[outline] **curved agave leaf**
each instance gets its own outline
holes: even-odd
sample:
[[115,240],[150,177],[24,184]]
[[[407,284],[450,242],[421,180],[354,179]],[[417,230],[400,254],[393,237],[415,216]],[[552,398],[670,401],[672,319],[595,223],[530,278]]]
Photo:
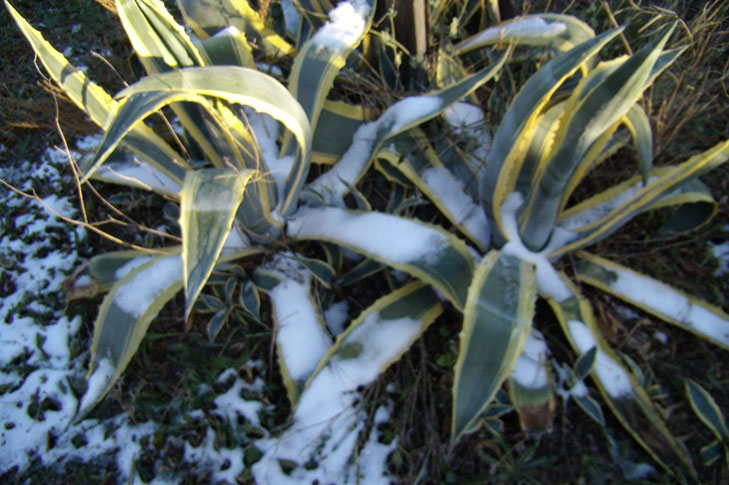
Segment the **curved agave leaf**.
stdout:
[[548,301],[559,321],[561,326],[571,345],[578,355],[583,355],[596,348],[595,363],[592,370],[592,376],[608,406],[624,428],[650,455],[659,465],[671,473],[675,472],[665,464],[675,458],[680,460],[692,477],[696,475],[689,455],[681,443],[672,435],[654,407],[647,393],[624,367],[619,358],[610,347],[598,329],[590,303],[580,295],[576,287],[562,274],[561,279],[573,296],[559,301],[549,297]]
[[[89,116],[92,121],[99,126],[105,126],[109,118],[117,112],[118,104],[101,87],[90,81],[82,71],[71,65],[65,57],[44,40],[41,34],[30,26],[6,0],[5,4],[23,34],[29,42],[54,81],[60,85],[72,101]],[[181,156],[149,128],[139,124],[126,138],[123,145],[140,158],[154,167],[175,183],[180,185],[189,166]]]
[[526,246],[534,250],[542,249],[551,235],[557,216],[564,190],[573,172],[589,152],[591,146],[622,118],[636,101],[647,86],[651,72],[668,38],[675,28],[675,24],[666,30],[660,38],[644,47],[604,78],[579,101],[570,115],[569,121],[565,120],[564,138],[549,162],[539,182],[532,187],[527,198],[527,206],[530,210],[523,213],[520,234]]
[[439,227],[414,220],[376,212],[359,212],[330,207],[301,209],[287,222],[287,237],[325,241],[344,246],[368,257],[410,274],[436,287],[459,309],[463,308],[474,265],[473,257],[463,242]]
[[182,288],[182,261],[178,253],[166,256],[159,256],[133,269],[124,277],[116,283],[101,305],[95,324],[91,352],[91,359],[87,376],[87,390],[80,402],[77,417],[81,417],[97,404],[113,386],[126,367],[139,346],[151,322],[164,305]]
[[576,254],[579,260],[575,274],[579,280],[603,290],[636,306],[664,320],[692,333],[729,351],[729,316],[719,308],[688,295],[666,284],[600,257],[581,251]]
[[[372,109],[339,101],[325,100],[313,137],[312,148],[312,163],[333,164],[337,162],[350,146],[354,135],[358,128],[363,124],[374,119],[376,115]],[[337,136],[332,136],[333,132]]]
[[497,244],[503,243],[506,236],[501,224],[500,207],[508,194],[512,192],[519,170],[516,160],[519,150],[519,140],[532,129],[539,115],[551,96],[563,82],[583,65],[623,29],[613,29],[575,47],[551,60],[529,79],[512,103],[497,130],[486,163],[486,169],[482,182],[479,196],[484,208]]
[[262,47],[268,54],[274,57],[293,54],[295,50],[290,44],[265,25],[256,11],[252,9],[246,0],[176,0],[186,22],[200,38],[205,39],[230,26],[236,27],[240,31],[245,33],[247,38],[257,45]]
[[409,130],[435,117],[450,105],[458,101],[472,92],[496,75],[508,56],[503,55],[494,65],[483,69],[447,88],[422,96],[414,96],[403,99],[390,106],[377,120],[360,127],[355,134],[351,146],[337,164],[310,184],[309,188],[323,197],[329,203],[338,205],[348,189],[347,184],[354,186],[368,167],[371,160],[385,141]]
[[[112,288],[114,284],[126,276],[134,269],[158,257],[158,255],[152,254],[137,250],[126,250],[107,253],[93,257],[89,262],[89,272],[91,277],[98,282],[101,291],[107,291]],[[179,251],[179,248],[175,248],[174,251]]]
[[183,67],[200,66],[204,64],[202,58],[194,45],[182,28],[174,20],[160,0],[117,0],[118,15],[134,49],[148,73],[153,74]]
[[[360,43],[369,29],[374,11],[365,1],[353,4],[348,3],[339,7],[330,14],[331,21],[318,30],[313,37],[302,46],[295,59],[288,81],[289,90],[299,102],[307,115],[313,132],[316,132],[319,116],[332,85],[335,77],[344,66],[348,56]],[[287,151],[284,143],[283,152]]]
[[200,54],[204,59],[203,65],[233,65],[255,69],[256,67],[251,47],[243,33],[233,26],[231,26],[209,38],[202,40],[198,45]]
[[434,150],[420,132],[413,130],[416,134],[416,143],[424,149],[424,155],[413,153],[412,149],[413,137],[406,136],[401,140],[395,140],[389,145],[389,150],[401,151],[401,155],[394,157],[398,159],[397,168],[435,204],[439,211],[477,246],[482,251],[486,251],[490,242],[490,232],[487,220],[481,206],[476,204],[466,191],[465,186],[443,166]]
[[319,310],[311,295],[311,274],[298,260],[298,256],[290,253],[280,253],[263,269],[257,270],[253,280],[267,279],[265,290],[272,304],[275,322],[276,341],[279,365],[290,402],[295,405],[305,384],[329,349],[331,340]]
[[[608,220],[611,213],[637,195],[643,187],[642,176],[636,176],[609,188],[569,208],[561,213],[558,220],[561,227],[578,233],[601,227]],[[672,191],[656,199],[649,205],[645,206],[642,210],[648,210],[675,205],[688,206],[700,206],[700,210],[692,210],[693,220],[689,221],[675,220],[664,231],[680,232],[692,229],[708,221],[715,213],[717,209],[717,204],[714,200],[709,189],[699,180],[695,178],[688,180],[682,185]],[[669,173],[674,167],[666,166],[654,170],[648,184],[654,183],[660,177]]]
[[488,45],[501,44],[531,45],[538,46],[551,46],[562,51],[566,51],[578,44],[594,37],[594,32],[588,25],[572,16],[535,14],[518,17],[489,28],[463,41],[455,47],[455,53],[459,55]]
[[[420,282],[412,282],[378,300],[360,314],[338,337],[307,382],[302,401],[295,411],[295,417],[313,410],[301,408],[309,406],[314,399],[327,399],[331,392],[351,393],[359,387],[370,384],[390,365],[409,349],[412,344],[443,311],[438,298],[430,287]],[[322,389],[333,377],[337,383],[334,389]]]
[[511,372],[524,347],[525,342],[530,331],[536,298],[536,281],[533,266],[515,257],[492,250],[483,259],[477,268],[470,286],[464,312],[463,328],[459,336],[460,348],[455,370],[453,389],[453,413],[451,427],[451,436],[454,443],[464,434],[472,431],[475,424]]
[[652,140],[653,142],[652,131],[648,117],[643,109],[639,104],[634,104],[628,111],[623,121],[630,131],[638,150],[640,164],[640,168],[643,179],[643,183],[647,185],[650,172],[652,167],[653,153]]
[[[116,117],[112,121],[91,167],[94,168],[105,160],[128,131],[148,115],[169,103],[180,101],[204,102],[203,96],[210,96],[224,99],[229,102],[249,105],[258,111],[269,114],[281,122],[293,132],[300,146],[304,159],[289,176],[286,186],[299,185],[303,183],[302,179],[308,171],[308,156],[311,144],[311,133],[308,121],[300,106],[284,87],[274,79],[266,75],[250,69],[234,66],[207,66],[209,67],[190,68],[146,77],[118,94],[125,98]],[[289,189],[287,203],[292,205],[295,192]],[[246,86],[245,91],[241,92],[240,85]]]
[[607,236],[619,228],[627,221],[692,179],[717,167],[729,159],[729,140],[725,140],[706,151],[696,155],[679,165],[665,170],[657,179],[641,189],[634,195],[615,208],[611,207],[608,215],[600,219],[602,225],[591,227],[577,233],[577,237],[570,243],[552,252],[549,257],[557,257],[566,253],[589,245]]
[[187,173],[181,193],[180,224],[182,235],[182,249],[183,271],[186,302],[185,314],[186,320],[197,298],[208,279],[220,255],[224,244],[230,233],[237,210],[243,198],[243,193],[249,180],[255,172],[248,170],[241,172],[230,169],[203,169]]

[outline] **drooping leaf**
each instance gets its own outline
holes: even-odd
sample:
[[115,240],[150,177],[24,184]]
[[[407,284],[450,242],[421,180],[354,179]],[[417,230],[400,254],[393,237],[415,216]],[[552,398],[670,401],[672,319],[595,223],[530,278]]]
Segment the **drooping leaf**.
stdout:
[[465,433],[472,431],[479,416],[486,408],[504,381],[508,377],[521,353],[530,330],[536,298],[536,283],[533,266],[514,257],[493,250],[486,255],[477,268],[470,286],[464,312],[463,328],[460,334],[460,348],[455,370],[453,389],[453,410],[451,428],[451,437],[455,442]]
[[133,269],[114,285],[102,303],[95,323],[91,351],[91,359],[87,377],[88,387],[79,405],[77,416],[82,417],[101,400],[116,382],[137,350],[151,322],[162,308],[182,287],[182,260],[178,253],[166,256],[158,256]]
[[694,411],[701,420],[711,431],[719,441],[729,447],[729,431],[723,413],[714,399],[706,390],[697,383],[689,379],[685,380],[685,390]]
[[224,244],[230,233],[235,215],[242,200],[243,194],[249,179],[254,175],[253,171],[238,171],[230,169],[203,169],[187,173],[181,193],[180,222],[183,244],[182,254],[184,281],[186,300],[185,316],[188,317],[197,297],[210,276],[223,248]]

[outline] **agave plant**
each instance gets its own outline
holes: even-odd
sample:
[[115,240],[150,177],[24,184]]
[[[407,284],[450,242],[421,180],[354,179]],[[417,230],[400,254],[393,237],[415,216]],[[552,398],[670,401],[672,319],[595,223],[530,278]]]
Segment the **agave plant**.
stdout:
[[[347,63],[356,72],[359,54],[351,55],[371,32],[373,4],[363,1],[339,4],[325,24],[315,12],[326,12],[325,3],[309,2],[296,28],[288,24],[292,45],[242,0],[179,1],[180,10],[200,41],[193,41],[157,0],[119,0],[116,8],[147,75],[112,98],[57,52],[5,2],[51,76],[105,133],[97,152],[82,164],[83,176],[148,189],[179,203],[182,247],[157,248],[155,254],[127,251],[98,256],[90,263],[90,274],[101,289],[108,290],[95,325],[86,392],[78,413],[83,416],[113,387],[141,343],[149,325],[165,303],[184,287],[186,317],[199,301],[215,314],[207,327],[212,338],[232,313],[260,319],[260,291],[267,293],[274,315],[278,361],[294,414],[294,425],[282,436],[292,441],[314,443],[341,409],[355,402],[351,391],[370,382],[409,348],[448,303],[464,314],[453,389],[452,440],[480,427],[482,415],[505,381],[526,428],[554,402],[544,342],[532,322],[537,294],[549,300],[580,360],[576,377],[592,374],[606,402],[630,432],[660,464],[675,454],[691,469],[691,461],[659,417],[646,394],[597,331],[589,304],[554,264],[567,253],[580,258],[576,275],[727,348],[727,316],[706,304],[684,297],[694,311],[678,315],[648,297],[637,301],[628,281],[658,283],[579,250],[605,237],[642,210],[690,201],[714,202],[695,177],[727,160],[728,141],[675,167],[651,168],[651,127],[637,102],[643,91],[681,52],[663,49],[671,30],[632,56],[596,65],[595,56],[620,30],[596,36],[583,22],[563,15],[528,16],[487,30],[438,55],[433,91],[391,102],[378,117],[373,107],[328,100],[335,79]],[[483,46],[508,43],[551,46],[558,53],[523,86],[496,133],[484,167],[457,146],[442,146],[427,138],[418,126],[443,114],[451,120],[476,108],[461,103],[499,72],[508,57],[497,50],[493,62],[471,74],[461,56]],[[325,329],[319,304],[328,293],[313,291],[358,280],[384,267],[402,271],[415,279],[380,297],[337,336]],[[565,206],[581,179],[616,145],[613,135],[624,124],[633,135],[640,153],[642,175],[570,208]],[[217,266],[254,258],[262,263],[252,274],[237,269],[238,280],[227,286],[225,302],[200,295]],[[398,215],[410,202],[403,198],[407,187],[416,187],[433,202],[454,230]],[[357,187],[373,163],[391,183],[386,212],[377,212]],[[182,127],[180,138],[171,143],[144,123],[146,118],[168,108]],[[258,69],[253,57],[293,59],[286,86]],[[367,259],[342,276],[342,247],[364,255]],[[572,395],[599,420],[598,404],[576,386]],[[326,260],[313,257],[299,241],[318,241]],[[643,433],[658,434],[667,447],[650,448]],[[710,315],[715,323],[707,328],[690,317],[694,314]],[[557,90],[569,79],[580,81],[568,96]],[[290,459],[300,458],[294,445],[278,449]],[[323,165],[318,177],[309,174],[312,161]],[[345,195],[355,201],[358,210],[347,209]]]

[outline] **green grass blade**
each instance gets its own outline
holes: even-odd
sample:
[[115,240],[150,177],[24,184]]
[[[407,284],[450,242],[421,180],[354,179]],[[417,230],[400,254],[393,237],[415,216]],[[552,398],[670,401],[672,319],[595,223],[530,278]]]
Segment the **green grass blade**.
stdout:
[[186,300],[185,315],[187,319],[197,298],[208,279],[219,257],[225,242],[230,233],[235,216],[242,199],[248,181],[255,173],[248,170],[241,172],[230,169],[203,169],[187,173],[181,193],[180,224],[182,235],[182,252],[184,283]]
[[436,287],[459,309],[463,308],[474,265],[473,257],[463,242],[439,227],[423,223],[419,221],[376,212],[359,212],[330,207],[318,208],[305,208],[298,211],[287,223],[287,235],[292,238],[325,241],[343,246],[412,275]]
[[113,386],[126,367],[138,348],[151,322],[162,308],[182,287],[182,261],[178,253],[173,255],[157,257],[135,268],[115,284],[102,303],[95,323],[91,352],[91,359],[87,376],[88,388],[80,403],[77,415],[80,418],[96,405]]
[[684,293],[666,284],[600,257],[582,251],[576,254],[579,258],[575,274],[579,280],[601,289],[642,309],[668,322],[692,333],[729,351],[729,316],[719,308]]
[[493,250],[486,255],[477,268],[468,291],[468,298],[465,306],[463,328],[460,334],[460,347],[455,369],[453,388],[453,406],[451,428],[451,437],[455,443],[463,434],[473,430],[474,425],[512,370],[523,349],[530,331],[536,298],[536,282],[533,266],[514,257]]

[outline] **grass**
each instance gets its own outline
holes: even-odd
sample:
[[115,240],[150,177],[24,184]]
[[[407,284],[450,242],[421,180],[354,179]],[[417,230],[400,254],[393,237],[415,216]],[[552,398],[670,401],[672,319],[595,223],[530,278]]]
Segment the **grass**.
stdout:
[[[379,428],[383,442],[398,438],[398,448],[389,458],[390,470],[403,483],[623,483],[623,471],[611,454],[602,431],[572,403],[558,407],[552,432],[537,436],[523,433],[514,413],[501,417],[501,436],[482,430],[467,437],[451,450],[447,444],[451,403],[452,368],[458,345],[459,316],[447,312],[436,321],[417,344],[376,383],[364,392],[372,415],[380,403],[395,402],[391,421]],[[92,414],[100,419],[126,411],[135,422],[156,421],[160,426],[156,436],[141,443],[145,458],[135,464],[143,480],[184,466],[184,441],[199,445],[213,429],[217,447],[232,447],[256,431],[242,423],[229,423],[208,412],[190,419],[187,412],[196,409],[211,410],[215,396],[226,391],[231,382],[216,382],[216,377],[231,367],[245,380],[263,379],[264,387],[248,396],[275,405],[261,417],[265,428],[273,431],[284,426],[289,413],[271,347],[271,328],[252,324],[228,324],[215,342],[207,342],[204,317],[199,317],[188,332],[182,332],[182,300],[177,298],[153,324],[141,348],[127,370],[122,383]],[[605,3],[585,2],[552,2],[552,11],[567,10],[602,31],[616,23],[633,22],[625,36],[638,46],[651,29],[640,29],[655,14],[682,19],[685,42],[692,35],[691,47],[646,97],[645,106],[655,129],[657,164],[680,161],[726,137],[729,124],[727,63],[729,40],[729,4],[715,1],[702,10],[677,0],[668,0],[660,7],[646,7],[627,1]],[[675,434],[683,439],[694,457],[712,437],[694,416],[683,393],[683,377],[690,377],[709,390],[727,415],[729,411],[729,362],[724,352],[646,315],[621,321],[619,306],[611,298],[588,293],[595,303],[601,325],[611,343],[633,359],[647,377],[661,386],[653,388]],[[654,234],[669,214],[657,211],[640,217],[609,239],[594,246],[593,251],[665,281],[729,310],[729,283],[712,275],[716,262],[708,252],[708,244],[729,240],[729,209],[726,203],[729,169],[722,167],[704,180],[721,202],[712,223],[683,236],[656,239]],[[7,27],[0,32],[0,48],[18,62],[0,65],[0,142],[8,165],[38,156],[48,144],[61,143],[56,120],[68,141],[95,131],[78,110],[56,94],[58,110],[48,85],[38,82],[30,51],[2,8],[0,19]],[[112,14],[98,3],[52,1],[39,6],[31,2],[17,2],[19,10],[34,25],[44,22],[44,35],[57,46],[71,45],[73,59],[88,66],[92,76],[113,92],[132,79],[128,45]],[[68,463],[60,475],[66,483],[100,483],[117,466],[111,461],[92,464]],[[629,175],[625,167],[634,166],[633,152],[621,151],[591,178],[596,187]],[[636,462],[650,461],[608,414],[608,427],[621,457]],[[140,192],[128,192],[129,215],[154,227],[157,199],[140,199]],[[551,343],[558,342],[559,327],[546,305],[538,308],[539,325]],[[702,483],[725,483],[729,478],[726,466],[719,463],[710,467],[697,466]],[[1,477],[41,483],[59,475],[36,464],[20,477]],[[69,303],[68,312],[85,314],[89,325],[99,300],[85,300]],[[355,307],[367,305],[372,298],[363,284],[352,289],[349,298]],[[552,344],[551,349],[562,362],[574,363],[572,351]],[[141,235],[133,225],[114,229],[119,235],[140,241]],[[190,471],[186,484],[206,480],[204,468]],[[675,477],[660,471],[649,483],[674,483]],[[107,215],[103,206],[91,204],[92,213],[101,220]],[[655,339],[656,330],[667,334],[669,346],[660,345]],[[524,1],[523,9],[540,12],[541,3]],[[255,461],[257,450],[249,446],[245,451],[247,462]],[[622,53],[628,47],[617,41],[609,54]],[[113,69],[90,52],[103,52]],[[90,239],[91,247],[110,246],[98,239]],[[517,70],[513,75],[518,80],[524,73]],[[251,476],[240,477],[244,484]]]

